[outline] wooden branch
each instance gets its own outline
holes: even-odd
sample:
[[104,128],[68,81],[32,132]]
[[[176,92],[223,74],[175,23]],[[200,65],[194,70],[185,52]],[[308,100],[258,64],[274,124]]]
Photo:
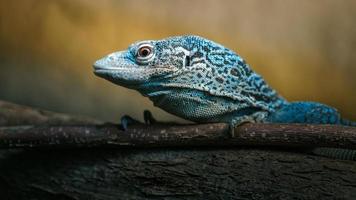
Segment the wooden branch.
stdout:
[[308,125],[286,124],[245,124],[235,128],[235,137],[230,137],[227,124],[219,123],[215,124],[177,125],[163,125],[161,124],[149,126],[143,125],[136,125],[131,127],[126,131],[122,131],[118,125],[109,124],[105,125],[69,126],[20,126],[0,127],[0,148],[21,147],[92,147],[96,146],[109,147],[121,147],[125,146],[146,147],[175,146],[225,146],[248,145],[271,146],[320,147],[338,147],[343,148],[356,149],[356,128],[352,127],[325,125]]
[[8,102],[0,101],[0,148],[23,147],[91,147],[98,146],[111,147],[134,146],[138,147],[177,146],[231,146],[240,145],[281,146],[316,147],[317,146],[356,149],[356,128],[352,127],[325,125],[272,124],[245,124],[235,128],[235,137],[231,139],[227,124],[218,123],[214,124],[187,125],[169,124],[159,124],[151,126],[139,125],[131,126],[128,131],[122,131],[119,125],[108,124],[102,125],[100,121],[88,118],[56,113],[39,109],[18,105]]

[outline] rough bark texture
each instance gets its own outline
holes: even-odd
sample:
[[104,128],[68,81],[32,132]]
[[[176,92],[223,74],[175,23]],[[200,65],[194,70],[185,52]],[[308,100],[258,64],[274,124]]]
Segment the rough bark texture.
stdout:
[[356,127],[350,127],[326,125],[270,124],[246,124],[236,127],[232,138],[227,124],[218,123],[216,124],[199,124],[187,125],[167,124],[145,125],[139,124],[130,126],[128,130],[124,131],[117,125],[112,124],[96,125],[67,126],[63,125],[59,126],[52,125],[22,126],[12,126],[0,127],[0,148],[21,147],[96,147],[167,147],[208,146],[221,147],[243,145],[299,147],[338,147],[352,149],[356,149]]
[[[38,148],[14,149],[6,149],[0,150],[0,199],[351,199],[356,199],[356,162],[330,159],[303,153],[300,149],[293,148],[249,147],[225,147],[221,146],[187,147],[180,145],[176,147],[154,147],[140,148],[129,146],[117,148],[90,147],[54,149],[47,145],[39,145]],[[31,123],[27,122],[18,109],[18,114],[21,123],[13,123],[17,121],[15,115],[11,120],[1,119],[8,114],[3,114],[0,106],[0,121],[7,121],[11,123],[3,122],[1,130],[10,130],[8,125],[36,124],[35,128],[43,128],[50,124],[48,120],[36,122],[30,117]],[[320,140],[324,141],[325,146],[330,145],[330,134],[335,132],[324,127],[308,127],[314,131],[318,130],[323,135]],[[354,140],[331,137],[336,143],[349,145]],[[294,133],[280,127],[271,132],[289,135]],[[252,134],[253,127],[245,126],[245,132]],[[60,120],[61,126],[65,126],[68,121]],[[226,125],[218,125],[227,133]],[[16,126],[20,129],[27,128],[23,126]],[[326,129],[331,133],[324,135]],[[342,133],[350,131],[343,128]],[[119,130],[116,126],[111,126],[115,130]],[[235,136],[243,138],[240,133]],[[87,120],[84,124],[91,124]],[[273,144],[280,146],[279,142]],[[98,126],[86,126],[94,128]],[[81,121],[80,117],[75,119]]]
[[56,150],[32,150],[12,152],[3,152],[0,162],[0,193],[6,199],[138,199],[351,199],[356,199],[356,162],[335,160],[303,154],[276,150],[258,149],[179,149],[159,149],[108,149]]

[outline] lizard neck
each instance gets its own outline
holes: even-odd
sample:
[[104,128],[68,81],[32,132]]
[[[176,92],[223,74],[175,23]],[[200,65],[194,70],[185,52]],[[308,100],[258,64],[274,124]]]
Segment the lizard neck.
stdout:
[[[241,123],[247,121],[263,121],[268,116],[272,109],[270,111],[257,106],[251,105],[245,101],[224,96],[213,95],[206,91],[198,90],[187,87],[182,89],[183,85],[177,88],[158,86],[153,87],[151,82],[150,87],[144,86],[146,87],[141,86],[138,90],[143,95],[150,98],[154,105],[170,113],[191,121],[200,122],[225,122],[229,123],[233,121],[236,123]],[[280,99],[278,104],[284,103],[284,100]]]

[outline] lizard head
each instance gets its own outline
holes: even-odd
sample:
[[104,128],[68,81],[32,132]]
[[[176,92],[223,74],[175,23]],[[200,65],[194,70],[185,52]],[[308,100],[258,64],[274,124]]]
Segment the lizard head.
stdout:
[[153,80],[161,80],[173,77],[178,75],[184,71],[185,66],[189,65],[190,60],[189,56],[191,47],[198,37],[196,36],[183,36],[179,37],[173,37],[161,40],[149,40],[137,42],[130,45],[127,50],[112,53],[102,58],[94,63],[94,73],[99,76],[122,86],[130,88],[136,88],[140,85],[150,82],[151,84]]

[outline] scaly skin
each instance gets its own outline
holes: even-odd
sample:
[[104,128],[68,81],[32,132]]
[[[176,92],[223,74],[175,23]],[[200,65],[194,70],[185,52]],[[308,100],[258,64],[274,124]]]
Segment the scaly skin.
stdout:
[[354,122],[347,122],[341,118],[336,109],[316,102],[288,102],[276,93],[276,91],[269,87],[260,75],[256,74],[244,60],[234,52],[217,43],[198,36],[179,36],[158,40],[152,40],[137,42],[131,45],[127,50],[113,53],[95,62],[95,74],[116,84],[139,91],[142,95],[150,98],[155,105],[170,113],[192,121],[203,123],[212,122],[226,122],[234,126],[246,122],[298,123],[329,124],[343,124],[356,126]]

